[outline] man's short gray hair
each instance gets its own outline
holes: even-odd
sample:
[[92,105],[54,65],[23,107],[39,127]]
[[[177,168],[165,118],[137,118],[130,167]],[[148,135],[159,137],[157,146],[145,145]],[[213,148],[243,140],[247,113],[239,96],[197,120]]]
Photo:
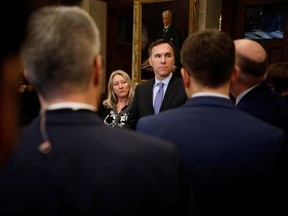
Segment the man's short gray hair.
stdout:
[[93,65],[95,64],[95,57],[99,54],[100,48],[100,35],[97,26],[88,13],[79,7],[63,6],[52,6],[39,9],[32,14],[28,27],[28,35],[22,49],[23,60],[31,83],[40,93],[44,98],[49,99],[55,95],[68,93],[73,90],[82,91],[86,90],[91,77]]
[[162,15],[166,14],[169,15],[169,16],[172,20],[172,12],[170,10],[166,10],[164,11],[163,11]]

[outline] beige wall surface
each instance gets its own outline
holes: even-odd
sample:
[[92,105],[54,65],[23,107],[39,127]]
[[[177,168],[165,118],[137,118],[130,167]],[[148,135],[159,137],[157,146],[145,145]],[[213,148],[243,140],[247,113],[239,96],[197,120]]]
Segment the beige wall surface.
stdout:
[[[108,62],[106,60],[106,53],[107,33],[107,3],[103,1],[99,0],[83,0],[82,5],[83,8],[87,11],[88,11],[91,16],[95,21],[100,31],[101,43],[101,47],[100,54],[101,54],[104,61],[104,62]],[[106,68],[104,64],[103,71],[103,81],[102,92],[105,92],[105,88],[106,88],[104,84],[106,83]]]
[[222,0],[197,0],[199,1],[198,18],[198,30],[200,30],[210,28],[219,28],[219,20],[221,12],[222,6]]

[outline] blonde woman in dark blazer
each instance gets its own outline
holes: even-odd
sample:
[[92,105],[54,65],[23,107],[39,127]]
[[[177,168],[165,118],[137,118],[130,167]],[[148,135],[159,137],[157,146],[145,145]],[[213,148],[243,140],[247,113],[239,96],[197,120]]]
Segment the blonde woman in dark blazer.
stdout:
[[100,107],[98,112],[100,116],[103,120],[105,124],[114,127],[123,127],[128,119],[129,113],[134,95],[134,87],[131,80],[129,76],[125,71],[121,70],[115,70],[110,76],[108,83],[108,95],[106,100],[104,100]]

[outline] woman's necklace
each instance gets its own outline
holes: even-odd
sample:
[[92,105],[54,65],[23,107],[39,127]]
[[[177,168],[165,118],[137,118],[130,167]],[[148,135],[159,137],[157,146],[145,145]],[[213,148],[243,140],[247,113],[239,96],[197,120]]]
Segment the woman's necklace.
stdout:
[[116,105],[116,107],[121,109],[127,105],[127,104],[126,100],[125,102],[121,104],[118,102]]
[[121,108],[121,109],[127,105],[127,104],[120,105],[120,104],[115,107],[120,108]]

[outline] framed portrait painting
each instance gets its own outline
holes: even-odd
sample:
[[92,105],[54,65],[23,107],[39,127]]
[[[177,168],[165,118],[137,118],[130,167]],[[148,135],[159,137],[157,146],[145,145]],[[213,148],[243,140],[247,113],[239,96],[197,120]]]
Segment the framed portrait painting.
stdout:
[[197,2],[196,0],[134,0],[133,39],[132,69],[132,80],[136,85],[140,82],[144,80],[153,76],[153,71],[149,70],[148,59],[148,48],[151,42],[155,41],[157,38],[157,34],[163,29],[163,25],[162,12],[169,10],[172,14],[172,18],[171,23],[177,30],[180,33],[181,41],[184,41],[187,36],[197,30],[197,16],[196,12]]

